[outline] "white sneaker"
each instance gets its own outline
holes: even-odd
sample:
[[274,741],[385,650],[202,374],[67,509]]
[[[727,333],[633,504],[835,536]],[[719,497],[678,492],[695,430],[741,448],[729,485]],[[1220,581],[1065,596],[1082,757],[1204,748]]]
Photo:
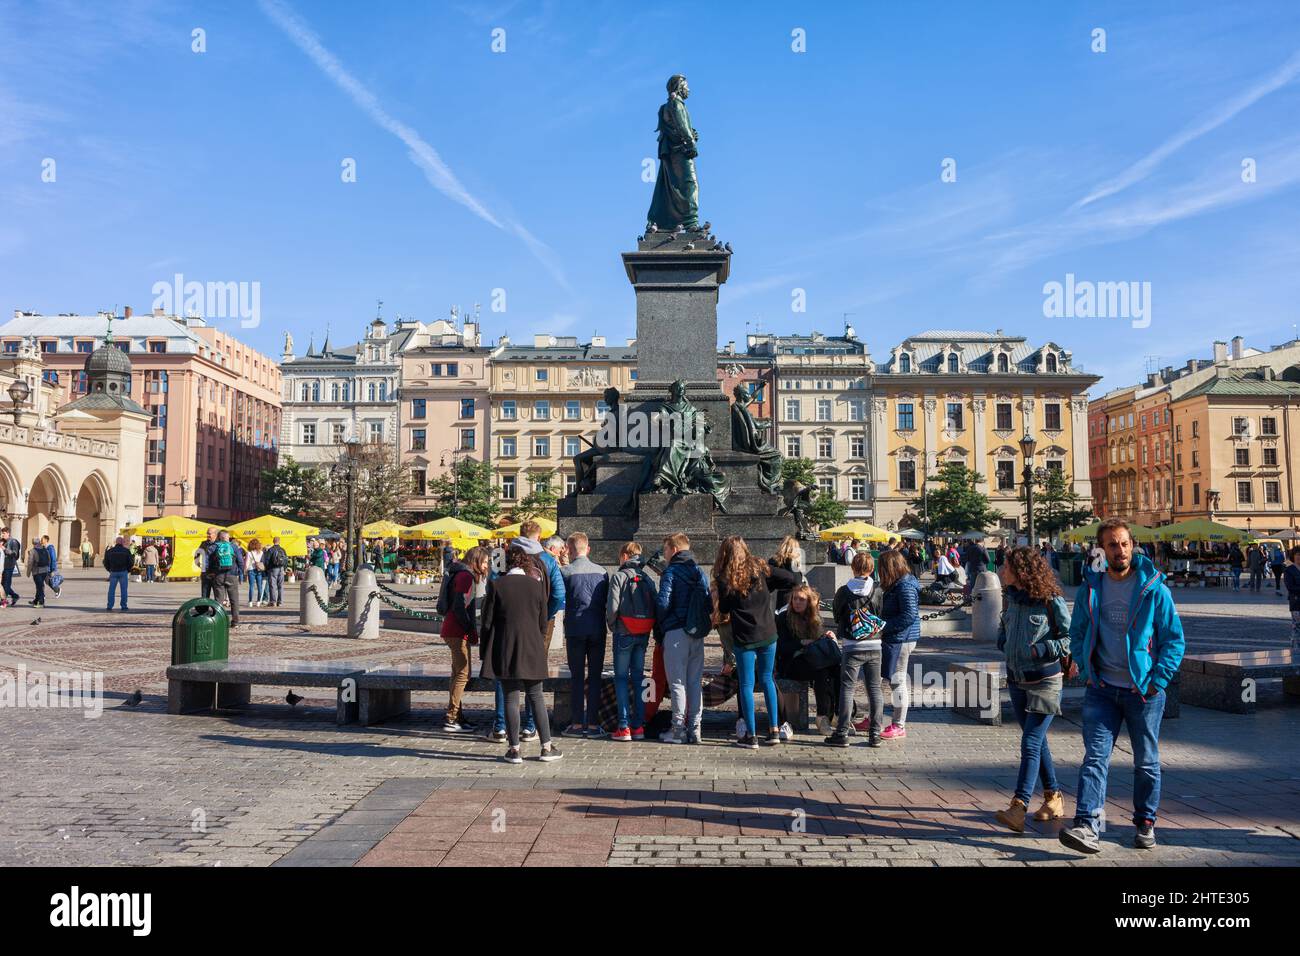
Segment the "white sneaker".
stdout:
[[671,728],[661,733],[659,738],[661,742],[675,744],[682,743],[686,740],[684,728]]
[[781,724],[779,731],[779,736],[782,741],[787,741],[793,738],[794,734],[793,729],[789,723],[786,722]]
[[735,735],[738,740],[747,736],[747,726],[745,720],[742,718],[738,718],[735,727]]

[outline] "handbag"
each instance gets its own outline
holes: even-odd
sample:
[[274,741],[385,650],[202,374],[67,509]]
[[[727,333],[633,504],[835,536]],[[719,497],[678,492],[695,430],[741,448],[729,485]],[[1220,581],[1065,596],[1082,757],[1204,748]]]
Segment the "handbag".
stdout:
[[801,657],[808,667],[814,670],[819,670],[840,666],[842,659],[842,651],[838,641],[828,636],[824,636],[801,648],[794,656]]
[[[1079,666],[1068,651],[1060,657],[1059,662],[1065,680],[1068,681],[1077,678],[1079,674]],[[1050,631],[1054,639],[1060,641],[1060,632],[1052,603],[1050,602],[1046,605]]]

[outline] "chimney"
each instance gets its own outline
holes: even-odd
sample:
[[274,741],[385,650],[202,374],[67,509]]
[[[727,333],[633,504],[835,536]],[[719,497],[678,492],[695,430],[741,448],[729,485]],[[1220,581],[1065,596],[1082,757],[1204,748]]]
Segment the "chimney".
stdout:
[[555,340],[553,336],[543,333],[534,334],[534,348],[546,348],[555,344]]
[[479,345],[479,339],[478,324],[475,322],[466,322],[464,325],[463,339],[464,345],[472,347]]
[[1232,338],[1231,343],[1231,352],[1233,360],[1242,358],[1244,339],[1239,335]]
[[590,343],[591,347],[598,347],[602,348],[606,347],[606,338],[603,336],[593,336]]
[[726,347],[726,353],[734,355],[736,351],[736,344],[734,340],[729,340]]
[[133,314],[133,308],[127,305],[124,309],[124,319],[130,319]]
[[1226,342],[1220,341],[1214,341],[1213,346],[1214,360],[1215,364],[1221,364],[1227,361],[1228,355],[1228,347]]
[[626,347],[634,347],[637,340],[634,338],[626,338]]

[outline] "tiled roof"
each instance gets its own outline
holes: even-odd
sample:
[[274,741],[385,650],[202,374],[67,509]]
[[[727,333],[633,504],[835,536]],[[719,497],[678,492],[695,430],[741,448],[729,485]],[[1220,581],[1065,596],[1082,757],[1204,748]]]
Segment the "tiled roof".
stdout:
[[1254,374],[1216,376],[1197,386],[1183,395],[1183,399],[1201,395],[1244,396],[1277,396],[1300,395],[1300,383],[1275,379],[1266,379]]
[[[910,336],[900,345],[912,354],[912,373],[942,373],[943,352],[948,345],[958,346],[964,371],[975,373],[988,373],[995,362],[995,347],[1002,346],[1007,347],[1010,369],[1023,374],[1037,374],[1037,356],[1043,346],[1033,346],[1023,337],[973,331],[949,330],[931,330],[918,335]],[[1043,343],[1057,352],[1061,372],[1067,373],[1080,371],[1072,368],[1069,353],[1052,342]],[[893,373],[895,361],[892,355],[878,367],[881,373]]]

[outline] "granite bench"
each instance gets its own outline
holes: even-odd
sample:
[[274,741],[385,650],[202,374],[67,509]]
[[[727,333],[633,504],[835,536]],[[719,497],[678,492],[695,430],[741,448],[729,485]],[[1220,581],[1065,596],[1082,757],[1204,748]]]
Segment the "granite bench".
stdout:
[[299,687],[331,687],[336,689],[336,721],[339,725],[357,722],[358,716],[356,682],[365,671],[365,665],[354,661],[304,661],[274,658],[237,657],[224,660],[177,664],[168,667],[168,714],[178,715],[237,708],[249,704],[252,685]]
[[1247,714],[1255,712],[1257,696],[1255,682],[1261,679],[1282,677],[1284,695],[1288,697],[1300,697],[1300,660],[1290,648],[1188,655],[1183,658],[1179,673],[1184,701],[1192,705],[1229,712]]
[[[990,659],[950,662],[947,667],[948,687],[951,693],[950,705],[957,714],[991,726],[1002,726],[1001,697],[1007,686],[1005,659]],[[1179,718],[1181,697],[1180,676],[1176,675],[1167,688],[1163,716],[1164,720]],[[1079,678],[1064,681],[1063,687],[1084,687],[1084,683]]]

